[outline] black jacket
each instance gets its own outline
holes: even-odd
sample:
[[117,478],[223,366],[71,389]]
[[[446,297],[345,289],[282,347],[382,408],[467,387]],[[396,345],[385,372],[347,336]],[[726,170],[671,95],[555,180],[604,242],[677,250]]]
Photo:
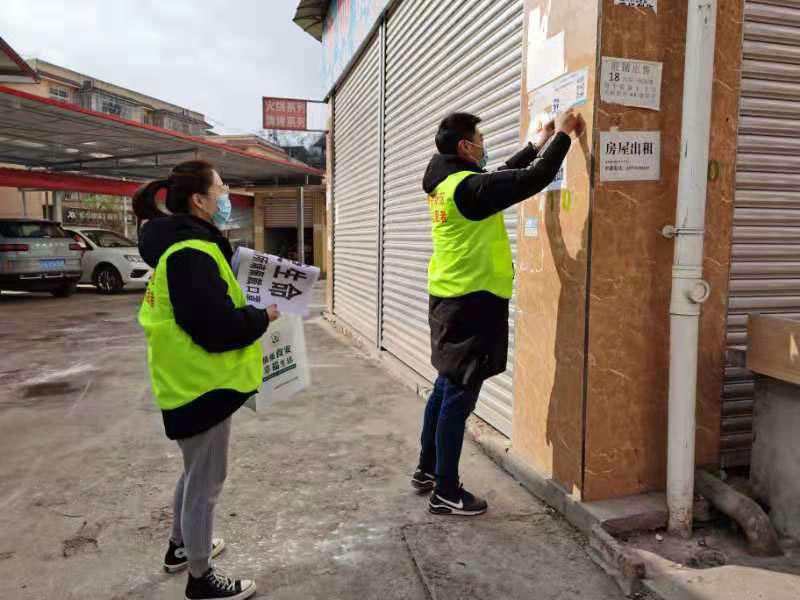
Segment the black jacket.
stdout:
[[[245,348],[257,340],[265,333],[269,323],[266,311],[248,306],[236,309],[228,294],[228,285],[222,277],[216,262],[206,253],[191,249],[183,249],[171,255],[167,260],[167,277],[170,299],[177,324],[201,347],[209,353],[218,353]],[[195,217],[187,215],[176,215],[152,220],[145,224],[140,233],[139,249],[142,257],[154,269],[163,254],[175,243],[190,240],[210,241],[216,243],[229,263],[232,257],[232,249],[228,241],[215,226]],[[227,418],[242,406],[255,390],[244,394],[231,389],[218,389],[205,394],[187,405],[174,410],[162,411],[166,433],[170,439],[181,439],[202,433]]]
[[[432,363],[439,373],[454,382],[477,392],[485,380],[505,371],[507,362],[509,302],[489,292],[477,292],[460,297],[447,299],[429,296],[429,321],[431,332]],[[555,177],[571,145],[569,135],[558,133],[540,157],[535,148],[529,144],[509,160],[497,172],[489,173],[480,170],[477,166],[454,155],[433,155],[423,179],[423,189],[428,195],[447,177],[459,171],[473,171],[475,175],[468,176],[456,187],[454,200],[459,211],[468,219],[476,221],[483,220],[516,204],[538,193],[550,184]]]

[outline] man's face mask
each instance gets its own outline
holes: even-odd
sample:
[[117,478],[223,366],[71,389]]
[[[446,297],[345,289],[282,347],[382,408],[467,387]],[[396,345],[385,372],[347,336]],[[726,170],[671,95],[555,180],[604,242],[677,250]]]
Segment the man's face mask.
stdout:
[[489,153],[485,141],[483,145],[478,145],[472,142],[465,140],[469,144],[474,147],[480,149],[482,154],[480,159],[476,159],[478,165],[480,169],[484,170],[488,164],[489,158]]

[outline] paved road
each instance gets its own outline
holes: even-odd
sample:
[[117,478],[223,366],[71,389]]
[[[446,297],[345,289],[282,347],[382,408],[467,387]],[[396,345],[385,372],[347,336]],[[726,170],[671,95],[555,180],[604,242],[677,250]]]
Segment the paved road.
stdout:
[[[276,405],[260,418],[245,408],[235,416],[229,477],[218,514],[217,531],[229,544],[217,564],[232,574],[256,578],[262,599],[573,599],[600,600],[622,598],[615,585],[586,557],[583,539],[467,442],[463,470],[466,483],[489,498],[490,514],[470,521],[429,516],[425,499],[410,491],[407,478],[414,465],[422,401],[333,332],[315,311],[306,328],[315,384],[310,392]],[[177,447],[164,437],[161,420],[148,391],[143,336],[134,318],[142,293],[104,297],[85,291],[65,301],[42,296],[0,296],[0,457],[0,597],[39,599],[181,599],[185,575],[167,575],[159,569],[171,518],[171,493],[181,465]]]

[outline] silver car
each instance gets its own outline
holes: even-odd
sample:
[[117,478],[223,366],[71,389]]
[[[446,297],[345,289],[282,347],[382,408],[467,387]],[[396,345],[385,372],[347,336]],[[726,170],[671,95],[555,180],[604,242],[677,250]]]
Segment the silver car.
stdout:
[[0,290],[42,292],[48,292],[57,297],[66,297],[73,293],[81,276],[81,246],[64,231],[58,223],[51,221],[24,219],[0,219]]

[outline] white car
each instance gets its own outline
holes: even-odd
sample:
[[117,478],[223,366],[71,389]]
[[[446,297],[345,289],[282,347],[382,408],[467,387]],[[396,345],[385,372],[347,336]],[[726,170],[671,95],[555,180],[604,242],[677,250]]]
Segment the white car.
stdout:
[[145,286],[152,274],[152,269],[144,262],[139,253],[137,244],[113,231],[88,227],[64,228],[81,246],[84,251],[81,263],[82,269],[81,283],[90,283],[96,286],[101,292],[110,294],[120,291],[126,286]]

